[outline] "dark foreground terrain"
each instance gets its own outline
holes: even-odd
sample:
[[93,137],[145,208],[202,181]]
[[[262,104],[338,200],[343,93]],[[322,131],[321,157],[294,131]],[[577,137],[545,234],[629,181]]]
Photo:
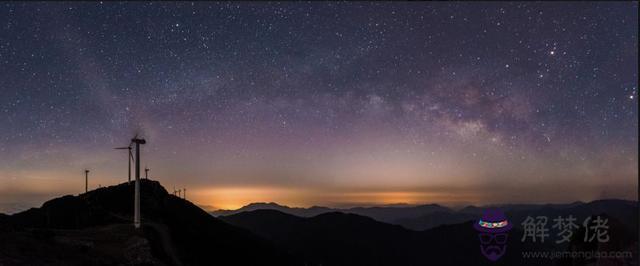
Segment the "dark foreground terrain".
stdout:
[[[480,254],[478,236],[472,227],[473,219],[482,210],[471,208],[454,212],[435,206],[412,209],[411,213],[420,217],[410,222],[417,227],[428,223],[429,230],[413,230],[409,227],[383,222],[380,217],[393,218],[383,209],[367,209],[376,219],[352,213],[328,212],[302,217],[275,210],[254,209],[216,218],[187,201],[169,194],[157,181],[142,180],[141,199],[143,223],[141,230],[135,230],[131,224],[133,209],[133,185],[125,184],[99,189],[77,196],[66,196],[46,202],[43,206],[12,215],[0,215],[0,265],[428,265],[637,265],[637,222],[636,203],[624,201],[603,201],[556,206],[510,206],[507,212],[508,217],[517,223],[529,215],[565,216],[570,215],[578,216],[579,221],[594,214],[608,218],[610,240],[606,243],[584,243],[583,227],[577,229],[571,243],[555,244],[553,230],[545,243],[522,242],[523,230],[518,225],[509,234],[506,255],[497,262],[490,262]],[[553,260],[523,258],[522,251],[567,251],[632,251],[632,258],[605,259],[566,258]],[[447,225],[431,226],[435,218],[459,222]],[[436,209],[425,216],[414,212]],[[407,210],[391,210],[396,213]],[[551,231],[552,222],[547,225]]]
[[78,196],[66,196],[46,202],[41,208],[32,209],[9,216],[0,216],[0,265],[266,265],[297,265],[291,257],[279,251],[267,241],[247,231],[220,221],[189,202],[169,194],[157,181],[141,180],[141,208],[143,220],[143,230],[134,230],[132,223],[133,203],[133,186],[125,183],[116,186],[98,189]]

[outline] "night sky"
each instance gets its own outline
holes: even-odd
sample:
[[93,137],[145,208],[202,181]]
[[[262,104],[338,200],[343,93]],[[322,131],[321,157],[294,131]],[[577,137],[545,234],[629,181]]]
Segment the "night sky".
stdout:
[[254,201],[273,201],[294,206],[344,206],[405,203],[479,204],[513,202],[567,202],[605,198],[636,198],[638,172],[638,2],[502,3],[366,3],[311,2],[259,3],[243,2],[205,3],[134,2],[122,3],[11,3],[0,5],[0,213],[35,206],[52,197],[84,192],[84,168],[91,169],[89,188],[118,184],[127,180],[127,153],[113,148],[127,145],[136,132],[148,140],[142,151],[142,165],[149,166],[151,179],[159,180],[168,189],[187,187],[187,198],[206,208],[235,208]]

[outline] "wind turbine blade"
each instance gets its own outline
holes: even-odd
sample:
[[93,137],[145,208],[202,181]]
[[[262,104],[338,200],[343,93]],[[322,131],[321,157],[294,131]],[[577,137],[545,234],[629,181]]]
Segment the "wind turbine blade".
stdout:
[[129,149],[129,147],[116,147],[118,148],[113,148],[116,149]]

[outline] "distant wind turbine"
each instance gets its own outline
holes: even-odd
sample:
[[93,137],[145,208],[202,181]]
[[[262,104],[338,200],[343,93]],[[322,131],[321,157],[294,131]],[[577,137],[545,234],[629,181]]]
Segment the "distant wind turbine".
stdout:
[[146,166],[145,167],[145,179],[148,179],[148,173],[150,169]]
[[135,160],[134,159],[132,152],[132,149],[131,144],[127,147],[123,147],[113,148],[116,149],[120,149],[122,150],[127,149],[128,151],[128,181],[130,184],[131,180],[131,161]]
[[140,144],[146,144],[146,139],[139,139],[137,135],[132,139],[131,138],[131,143],[135,145],[136,152],[135,157],[135,187],[134,210],[134,224],[135,228],[140,228],[141,223],[140,210]]
[[187,200],[186,199],[186,190],[188,189],[184,188],[183,189],[183,199]]
[[87,169],[85,169],[85,193],[89,192],[88,191],[88,173],[91,172]]

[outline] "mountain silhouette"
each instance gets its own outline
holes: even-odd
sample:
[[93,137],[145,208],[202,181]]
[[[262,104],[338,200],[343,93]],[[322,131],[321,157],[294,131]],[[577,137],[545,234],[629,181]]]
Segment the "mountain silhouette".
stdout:
[[274,210],[259,210],[250,212],[245,212],[220,218],[239,227],[246,228],[264,237],[273,241],[281,247],[301,256],[308,264],[319,263],[318,265],[409,265],[411,260],[405,255],[410,254],[406,248],[411,246],[411,232],[399,226],[378,222],[371,218],[352,214],[347,214],[336,212],[326,213],[310,218],[301,218]]
[[622,221],[626,225],[632,227],[639,218],[635,216],[637,203],[632,201],[613,199],[607,199],[593,201],[588,203],[580,202],[575,202],[567,204],[507,204],[484,206],[469,206],[456,210],[435,204],[412,206],[393,206],[359,207],[344,209],[314,206],[309,208],[290,207],[271,202],[267,203],[252,203],[236,210],[219,210],[211,213],[217,217],[227,216],[244,212],[259,210],[274,210],[300,217],[312,217],[320,214],[334,212],[350,213],[369,217],[382,222],[399,225],[411,230],[426,230],[442,225],[462,223],[473,220],[480,216],[485,208],[499,208],[505,211],[508,215],[522,221],[528,216],[546,215],[551,216],[573,215],[580,219],[601,213],[606,213]]
[[[381,222],[369,217],[337,212],[326,213],[311,217],[298,217],[275,210],[257,210],[219,217],[226,222],[249,230],[275,243],[280,248],[301,258],[307,265],[552,265],[553,261],[541,258],[525,258],[521,252],[536,251],[566,251],[578,245],[556,244],[551,230],[545,243],[534,243],[522,240],[523,231],[519,224],[509,233],[508,248],[509,252],[497,262],[491,262],[480,255],[478,234],[472,227],[475,219],[455,224],[443,225],[426,230],[419,231],[407,229],[402,226]],[[634,211],[626,208],[628,201],[598,201],[592,203],[568,206],[554,210],[563,212],[544,214],[548,207],[536,205],[534,214],[547,215],[552,220],[554,214],[581,216],[588,212],[599,212],[597,206],[622,205],[613,208],[614,212],[624,210],[624,215],[634,215]],[[610,242],[623,250],[631,250],[637,247],[637,230],[616,218],[603,213],[602,217],[609,217],[615,226],[615,238]],[[590,265],[588,261],[566,259],[562,262],[571,265]],[[511,211],[520,215],[528,208],[516,207]],[[638,265],[622,260],[616,260],[617,265]],[[509,218],[511,222],[520,223],[519,218]],[[551,220],[547,226],[550,230],[552,226]],[[576,233],[576,238],[582,237]]]
[[231,225],[213,217],[190,202],[170,194],[156,181],[141,180],[141,209],[143,226],[141,230],[135,230],[132,223],[133,205],[133,184],[124,183],[116,186],[102,188],[75,196],[68,195],[48,201],[39,208],[35,208],[8,216],[4,215],[0,216],[0,224],[6,230],[0,230],[0,265],[267,265],[299,265],[287,255],[279,251],[268,241],[248,231]]
[[301,217],[310,217],[325,213],[339,211],[338,209],[334,209],[332,208],[315,206],[308,208],[291,207],[283,205],[278,204],[273,202],[254,202],[235,210],[227,210],[223,209],[210,212],[213,216],[226,216],[235,214],[243,212],[259,210],[277,210],[284,213],[290,214]]
[[394,223],[402,226],[409,229],[418,230],[424,230],[433,228],[441,225],[454,224],[461,223],[473,220],[480,216],[480,214],[474,214],[461,212],[445,211],[439,211],[437,212],[429,213],[418,217],[412,218],[401,218],[394,221]]
[[[290,208],[272,203],[250,205],[256,210],[240,212],[216,218],[188,201],[170,194],[157,181],[141,180],[142,229],[135,230],[132,223],[133,205],[133,185],[128,183],[102,188],[75,196],[68,195],[45,202],[41,207],[10,215],[0,214],[0,265],[303,265],[307,266],[334,265],[579,265],[592,265],[593,260],[567,259],[558,261],[536,258],[523,258],[522,251],[608,250],[634,250],[637,245],[637,203],[623,200],[602,200],[586,203],[529,205],[502,205],[514,226],[508,237],[508,253],[497,262],[490,262],[480,254],[478,234],[472,226],[484,208],[471,206],[456,211],[437,205],[352,208],[346,210],[362,214],[338,212],[325,207],[303,208]],[[522,242],[523,230],[519,224],[525,217],[539,215],[550,217],[574,215],[580,221],[585,217],[605,216],[611,223],[611,242],[601,245],[579,242],[584,236],[577,232],[570,243],[555,245],[552,239],[542,243]],[[618,265],[637,265],[637,260],[601,261]],[[296,211],[308,216],[298,216],[265,207]],[[429,227],[425,230],[413,230],[412,228]],[[389,220],[397,224],[380,221]]]
[[226,216],[248,211],[261,210],[277,210],[289,214],[301,217],[312,217],[323,213],[338,212],[355,214],[370,217],[376,220],[389,223],[396,223],[397,220],[402,219],[416,218],[428,214],[436,212],[452,212],[451,209],[435,204],[412,206],[399,205],[395,206],[357,207],[344,209],[315,206],[307,208],[290,207],[271,202],[269,203],[252,203],[236,210],[217,210],[210,213],[215,216]]
[[[557,264],[562,266],[581,265],[638,265],[638,239],[637,228],[633,229],[628,227],[624,222],[605,214],[601,214],[599,218],[607,220],[607,226],[609,227],[608,234],[609,240],[605,242],[597,242],[599,241],[587,242],[584,241],[586,231],[583,225],[581,225],[576,235],[569,244],[568,250],[576,250],[598,252],[629,252],[633,256],[624,258],[610,258],[606,257],[596,258],[586,258],[564,259],[559,260]],[[599,216],[589,216],[593,220]]]
[[[417,231],[409,230],[401,226],[384,223],[365,216],[335,212],[323,214],[308,218],[297,217],[274,210],[258,210],[220,217],[231,224],[248,229],[274,242],[281,248],[302,258],[307,265],[495,265],[482,257],[479,251],[477,235],[470,222],[460,224],[443,226],[425,231]],[[496,265],[540,265],[541,261],[531,260],[523,260],[515,252]],[[520,232],[511,236],[516,250],[523,250],[523,244],[516,239]]]

